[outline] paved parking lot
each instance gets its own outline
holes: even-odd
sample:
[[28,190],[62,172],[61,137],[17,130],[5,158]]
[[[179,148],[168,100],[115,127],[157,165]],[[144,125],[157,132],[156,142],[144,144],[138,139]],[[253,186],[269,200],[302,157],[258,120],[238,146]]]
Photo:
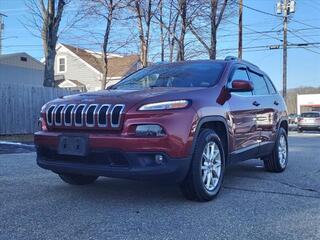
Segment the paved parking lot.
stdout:
[[104,178],[100,178],[94,185],[78,187],[66,185],[54,174],[36,167],[34,152],[7,154],[0,154],[0,239],[190,239],[320,239],[320,134],[312,133],[291,133],[289,138],[290,146],[290,156],[288,168],[284,173],[278,174],[265,172],[260,160],[252,160],[230,167],[227,171],[222,192],[216,200],[206,203],[198,203],[185,200],[176,186]]

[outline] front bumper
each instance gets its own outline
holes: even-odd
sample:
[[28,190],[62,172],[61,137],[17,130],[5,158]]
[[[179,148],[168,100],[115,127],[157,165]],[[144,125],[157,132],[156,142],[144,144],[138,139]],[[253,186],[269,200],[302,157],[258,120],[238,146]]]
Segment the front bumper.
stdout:
[[[170,158],[167,154],[159,152],[125,152],[113,149],[109,149],[91,150],[86,157],[70,156],[59,155],[55,150],[38,146],[37,149],[37,164],[41,167],[45,169],[51,170],[56,173],[68,173],[99,176],[134,179],[141,180],[158,180],[164,182],[181,182],[185,177],[189,169],[191,158]],[[163,156],[163,162],[159,164],[155,160],[155,156],[160,154]]]

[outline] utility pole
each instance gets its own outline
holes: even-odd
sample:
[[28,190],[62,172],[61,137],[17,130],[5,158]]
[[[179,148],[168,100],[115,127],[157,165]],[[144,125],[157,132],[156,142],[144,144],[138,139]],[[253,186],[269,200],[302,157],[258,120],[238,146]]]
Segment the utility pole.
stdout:
[[3,39],[2,34],[3,36],[2,32],[4,29],[4,25],[3,18],[6,17],[8,17],[4,14],[0,13],[0,56],[2,53],[2,41]]
[[283,16],[284,14],[283,21],[283,97],[286,103],[287,101],[287,39],[288,21],[288,15],[287,0],[284,0],[284,3],[283,3],[285,7],[283,9]]
[[241,59],[242,59],[242,24],[243,8],[243,0],[239,0],[239,19],[238,26],[239,30],[238,41],[238,58]]
[[288,21],[288,17],[290,13],[294,13],[295,11],[295,1],[293,0],[281,0],[283,1],[277,3],[277,14],[283,14],[283,85],[282,94],[285,101],[287,102],[287,41]]

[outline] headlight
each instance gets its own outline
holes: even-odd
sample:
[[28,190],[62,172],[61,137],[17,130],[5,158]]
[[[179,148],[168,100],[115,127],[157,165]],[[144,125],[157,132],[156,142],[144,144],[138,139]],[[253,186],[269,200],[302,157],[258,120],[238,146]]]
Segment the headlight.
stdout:
[[150,110],[159,110],[176,109],[180,109],[185,108],[191,103],[187,100],[176,100],[172,101],[168,101],[155,103],[146,104],[140,107],[139,110],[143,111]]

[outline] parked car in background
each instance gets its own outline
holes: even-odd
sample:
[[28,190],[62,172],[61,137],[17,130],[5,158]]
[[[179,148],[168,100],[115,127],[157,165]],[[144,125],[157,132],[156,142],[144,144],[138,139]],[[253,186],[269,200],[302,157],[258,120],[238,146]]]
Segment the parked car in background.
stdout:
[[295,114],[289,114],[288,117],[289,124],[297,124],[298,122],[299,115]]
[[278,93],[268,76],[256,66],[248,62],[234,58],[228,58],[224,60],[203,60],[154,65],[135,72],[105,91],[69,96],[54,100],[43,106],[41,113],[42,130],[35,134],[35,144],[37,148],[37,162],[40,167],[51,170],[59,175],[62,180],[70,184],[79,185],[92,183],[100,176],[150,180],[171,181],[179,183],[182,191],[189,200],[206,201],[213,199],[220,192],[226,167],[233,163],[254,158],[262,158],[266,170],[273,172],[283,172],[288,164],[288,146],[287,135],[288,131],[287,110],[283,99]]
[[298,120],[298,132],[301,132],[307,130],[320,130],[320,112],[314,111],[310,112],[306,112],[301,114]]

